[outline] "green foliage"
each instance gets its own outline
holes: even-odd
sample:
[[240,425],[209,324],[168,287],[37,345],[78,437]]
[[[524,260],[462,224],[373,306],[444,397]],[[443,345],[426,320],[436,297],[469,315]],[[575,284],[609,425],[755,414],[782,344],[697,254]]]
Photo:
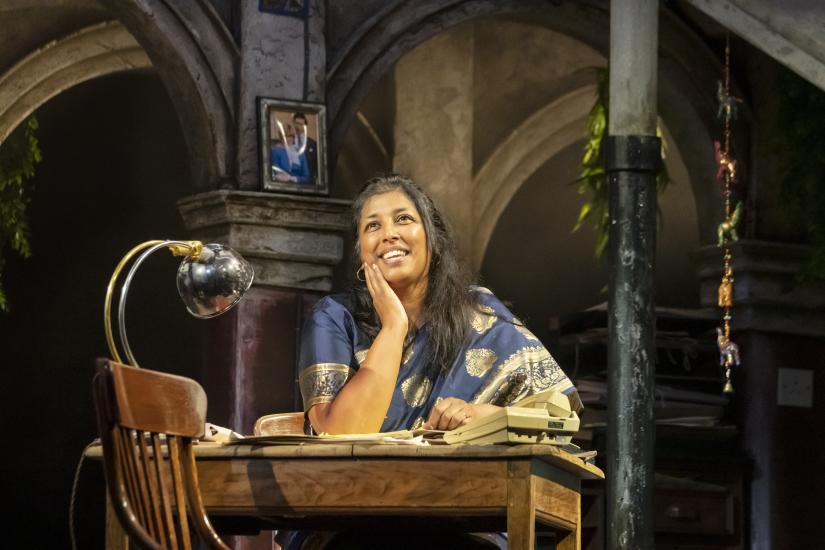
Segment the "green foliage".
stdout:
[[[577,184],[577,192],[582,195],[589,194],[588,198],[581,208],[573,232],[578,231],[590,220],[597,237],[594,254],[597,258],[601,257],[609,241],[609,187],[604,166],[601,150],[603,139],[606,133],[609,116],[609,72],[607,68],[593,68],[597,81],[597,99],[588,116],[587,129],[587,139],[581,164],[583,168],[574,184]],[[670,181],[663,161],[657,177],[657,193],[663,192]],[[661,133],[661,128],[657,127],[657,136],[662,138],[662,159],[664,160],[667,147]]]
[[816,87],[789,70],[783,68],[773,88],[778,96],[778,107],[772,126],[770,145],[778,160],[779,185],[781,194],[780,207],[785,218],[792,223],[803,227],[813,248],[811,259],[802,277],[809,280],[825,280],[825,124],[825,92]]
[[29,257],[31,253],[26,208],[29,201],[26,183],[34,176],[36,163],[41,162],[41,154],[35,134],[38,124],[36,118],[32,116],[18,126],[0,147],[0,310],[8,311],[8,302],[2,287],[2,278],[6,257],[6,250],[11,249],[23,257]]
[[593,220],[593,228],[597,237],[595,251],[596,257],[601,257],[608,243],[609,227],[609,190],[601,152],[602,141],[606,131],[608,118],[608,70],[604,68],[596,68],[597,84],[597,99],[588,116],[587,127],[587,139],[582,160],[582,169],[577,180],[577,192],[582,195],[590,193],[589,199],[582,205],[573,231],[578,231],[588,220]]

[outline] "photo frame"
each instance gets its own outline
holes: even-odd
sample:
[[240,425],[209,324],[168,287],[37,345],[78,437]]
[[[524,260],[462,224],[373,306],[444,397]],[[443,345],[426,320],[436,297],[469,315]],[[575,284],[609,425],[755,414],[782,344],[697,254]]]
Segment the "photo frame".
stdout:
[[262,188],[267,191],[316,194],[328,194],[326,166],[326,131],[325,108],[323,104],[290,101],[268,98],[259,98],[260,158]]
[[259,11],[305,19],[308,17],[309,7],[310,0],[259,0]]

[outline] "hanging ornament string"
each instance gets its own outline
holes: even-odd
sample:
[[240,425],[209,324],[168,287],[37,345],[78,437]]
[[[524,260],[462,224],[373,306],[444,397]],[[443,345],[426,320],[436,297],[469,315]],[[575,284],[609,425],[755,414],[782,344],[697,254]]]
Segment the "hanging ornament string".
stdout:
[[733,157],[731,149],[731,121],[736,118],[738,104],[742,100],[731,95],[730,76],[730,38],[728,33],[726,37],[725,54],[724,81],[718,81],[717,96],[719,103],[717,115],[724,123],[723,144],[718,141],[714,142],[715,155],[717,166],[716,180],[723,186],[724,210],[724,218],[717,228],[718,246],[723,249],[723,265],[721,282],[718,291],[718,305],[722,310],[722,326],[717,328],[717,340],[720,356],[720,366],[724,369],[725,383],[723,389],[724,393],[733,393],[731,374],[732,366],[740,364],[738,347],[730,338],[732,316],[734,275],[732,264],[733,257],[730,245],[738,240],[737,227],[742,215],[742,202],[740,201],[732,208],[733,187],[737,180],[737,162]]

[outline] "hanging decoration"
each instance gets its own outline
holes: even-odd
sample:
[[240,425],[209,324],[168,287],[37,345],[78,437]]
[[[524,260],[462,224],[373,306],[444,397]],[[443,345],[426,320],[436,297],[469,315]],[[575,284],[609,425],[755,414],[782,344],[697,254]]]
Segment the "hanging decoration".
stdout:
[[724,208],[724,218],[717,228],[717,245],[724,250],[722,277],[718,292],[718,305],[722,310],[723,327],[717,327],[717,341],[720,357],[720,366],[724,369],[725,379],[723,393],[733,393],[731,374],[732,367],[740,364],[738,346],[730,338],[730,327],[732,318],[734,273],[733,274],[731,244],[738,241],[737,227],[742,216],[743,205],[741,201],[732,207],[733,187],[737,180],[737,162],[731,155],[731,121],[737,118],[738,105],[742,100],[732,95],[730,85],[730,36],[726,35],[724,82],[719,80],[717,88],[717,97],[719,104],[717,115],[724,123],[723,143],[715,141],[714,146],[717,168],[716,179],[723,186]]

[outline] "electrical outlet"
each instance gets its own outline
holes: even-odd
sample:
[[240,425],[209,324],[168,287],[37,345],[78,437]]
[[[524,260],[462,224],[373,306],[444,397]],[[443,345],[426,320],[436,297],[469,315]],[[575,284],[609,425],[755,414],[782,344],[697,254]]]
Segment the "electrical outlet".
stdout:
[[778,368],[777,393],[777,404],[787,406],[810,408],[813,406],[813,370],[784,368]]

